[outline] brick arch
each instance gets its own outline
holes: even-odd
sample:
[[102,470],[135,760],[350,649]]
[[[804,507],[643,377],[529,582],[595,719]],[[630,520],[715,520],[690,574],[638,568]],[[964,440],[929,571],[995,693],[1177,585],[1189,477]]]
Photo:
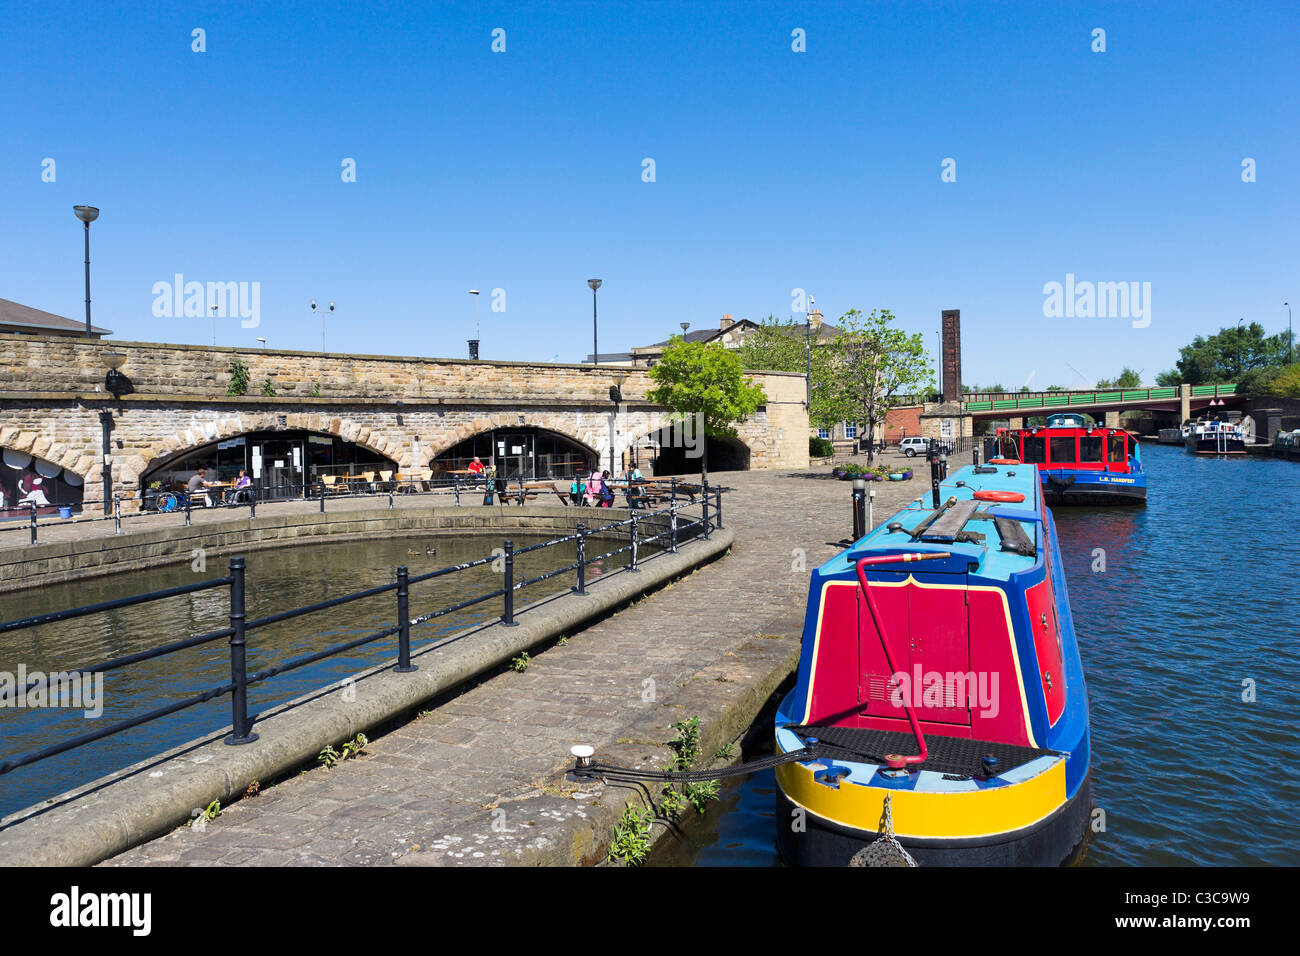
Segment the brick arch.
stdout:
[[74,473],[85,479],[100,476],[99,456],[77,450],[35,431],[23,430],[13,426],[0,427],[0,449],[8,449],[42,459]]
[[241,415],[192,424],[189,428],[166,437],[157,442],[144,454],[137,454],[123,460],[121,482],[135,483],[145,471],[158,467],[202,446],[259,431],[281,431],[300,430],[335,436],[408,466],[411,459],[411,444],[401,442],[376,429],[340,417],[321,414],[290,413],[284,416],[285,424],[279,424],[280,413],[270,412]]
[[597,456],[600,451],[596,444],[598,438],[591,434],[583,436],[575,434],[574,421],[566,416],[548,413],[537,416],[525,416],[525,422],[519,422],[519,412],[480,417],[448,429],[435,439],[422,443],[422,450],[427,452],[426,462],[434,459],[459,443],[482,433],[496,429],[523,428],[537,428],[552,432],[583,447]]

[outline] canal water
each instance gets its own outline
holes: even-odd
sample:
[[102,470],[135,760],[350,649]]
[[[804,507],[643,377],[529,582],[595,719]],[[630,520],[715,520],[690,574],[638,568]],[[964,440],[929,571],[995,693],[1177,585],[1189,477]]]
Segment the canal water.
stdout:
[[[247,558],[247,599],[249,620],[396,581],[394,568],[405,564],[414,575],[488,556],[502,541],[487,537],[398,537],[251,552]],[[126,655],[228,626],[228,588],[219,588],[0,636],[0,671],[15,675],[21,663],[29,671],[55,672]],[[88,720],[80,710],[0,708],[0,759],[40,748],[166,704],[230,680],[229,643],[223,639],[104,674],[103,716]],[[224,696],[169,717],[0,775],[0,817],[230,724],[230,697]],[[388,593],[253,631],[248,638],[247,663],[249,673],[395,624],[396,593]],[[0,622],[221,577],[228,572],[228,559],[211,559],[202,573],[193,571],[188,559],[177,565],[0,595]],[[265,710],[395,656],[394,636],[277,676],[249,689],[249,713]],[[411,587],[410,612],[413,617],[501,588],[502,575],[486,565]],[[411,628],[413,649],[426,646],[459,629],[500,616],[501,597]],[[575,546],[570,542],[516,557],[516,582],[574,563]],[[572,585],[573,574],[562,574],[517,593],[518,606]],[[626,563],[625,555],[587,566],[588,580]],[[516,549],[546,539],[515,535]]]
[[[1295,865],[1296,808],[1300,805],[1300,666],[1297,578],[1300,550],[1300,464],[1260,456],[1215,459],[1190,455],[1178,447],[1143,443],[1142,453],[1149,477],[1149,501],[1144,507],[1057,508],[1055,512],[1070,599],[1088,685],[1095,806],[1105,811],[1105,831],[1093,835],[1080,865]],[[654,865],[780,865],[774,843],[774,774],[769,771],[729,783],[705,819],[688,824],[682,837],[661,840],[650,862]],[[1242,700],[1253,685],[1254,702]]]

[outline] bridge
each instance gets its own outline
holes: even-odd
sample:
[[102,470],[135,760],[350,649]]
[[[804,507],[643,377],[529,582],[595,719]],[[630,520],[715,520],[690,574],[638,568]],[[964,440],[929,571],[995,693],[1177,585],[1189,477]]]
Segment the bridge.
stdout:
[[1117,424],[1119,411],[1130,409],[1177,412],[1181,422],[1191,417],[1193,412],[1228,403],[1236,404],[1246,397],[1238,393],[1236,384],[1217,384],[1213,385],[1188,385],[1127,389],[1107,389],[1006,393],[973,393],[962,396],[965,409],[975,419],[1021,418],[1031,415],[1043,415],[1058,411],[1076,411],[1106,414],[1106,425]]

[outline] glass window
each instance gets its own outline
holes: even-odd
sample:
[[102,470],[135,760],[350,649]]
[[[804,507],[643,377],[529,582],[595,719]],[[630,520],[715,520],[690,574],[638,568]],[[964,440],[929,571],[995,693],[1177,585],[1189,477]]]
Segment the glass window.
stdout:
[[1072,437],[1055,437],[1050,439],[1050,462],[1055,463],[1073,463],[1077,461],[1075,443],[1076,439]]
[[1023,454],[1020,460],[1025,463],[1042,463],[1046,461],[1045,450],[1045,438],[1035,436],[1024,436],[1023,441]]
[[1080,444],[1080,462],[1103,462],[1104,440],[1102,436],[1081,436],[1079,440]]
[[1107,461],[1114,463],[1122,463],[1126,462],[1127,458],[1125,446],[1126,445],[1125,436],[1121,434],[1113,434],[1108,437],[1108,448]]
[[822,439],[830,439],[831,435],[830,430],[826,428],[819,427],[817,431],[818,437]]
[[854,423],[846,421],[844,424],[844,430],[845,438],[852,439],[857,437],[858,425]]

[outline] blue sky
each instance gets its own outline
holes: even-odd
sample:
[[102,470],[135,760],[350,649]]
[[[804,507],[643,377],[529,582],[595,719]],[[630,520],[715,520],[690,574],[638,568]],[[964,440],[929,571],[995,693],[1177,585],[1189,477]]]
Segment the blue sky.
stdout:
[[[576,361],[591,351],[589,276],[599,276],[602,352],[663,340],[682,323],[715,328],[721,316],[790,315],[794,288],[810,290],[829,320],[850,308],[888,308],[933,346],[941,308],[962,309],[965,382],[1073,386],[1135,366],[1147,380],[1174,363],[1178,346],[1242,318],[1285,330],[1284,300],[1298,300],[1296,58],[1300,3],[852,3],[218,4],[11,4],[0,37],[0,296],[77,319],[83,315],[82,232],[70,206],[87,202],[103,210],[92,229],[93,317],[123,339],[205,343],[213,337],[210,319],[153,316],[155,282],[260,282],[260,327],[219,319],[218,344],[319,349],[321,328],[308,303],[336,301],[329,350],[464,357],[480,288],[483,358]],[[1043,286],[1070,273],[1080,281],[1151,283],[1151,325],[1139,329],[1126,318],[1045,318]],[[957,182],[941,182],[941,161],[956,159]],[[1243,184],[1241,162],[1254,159],[1258,181]],[[191,51],[193,29],[206,30],[206,53]],[[1106,30],[1106,52],[1091,52],[1093,29]],[[356,159],[356,182],[341,181],[343,159]],[[505,312],[490,311],[492,289],[505,290]],[[807,52],[791,51],[793,29],[805,30]],[[493,29],[505,29],[506,52],[491,51]],[[655,182],[641,181],[644,158],[655,160]],[[55,182],[42,182],[44,159],[55,159]]]

